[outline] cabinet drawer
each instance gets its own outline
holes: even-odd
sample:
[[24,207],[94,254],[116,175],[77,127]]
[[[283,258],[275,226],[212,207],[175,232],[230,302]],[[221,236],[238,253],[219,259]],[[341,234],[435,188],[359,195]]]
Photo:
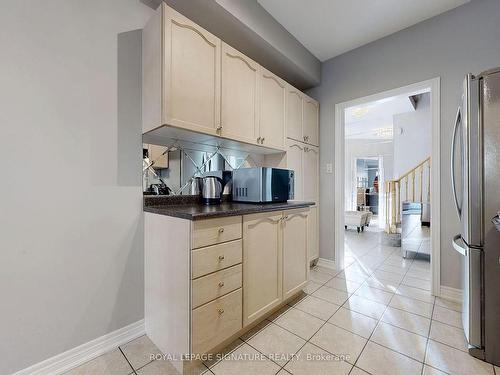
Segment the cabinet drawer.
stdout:
[[216,244],[241,238],[242,234],[242,216],[235,216],[233,217],[228,217],[211,219],[196,221],[193,222],[192,242],[192,247],[193,249]]
[[239,331],[242,327],[242,288],[230,293],[207,304],[193,310],[192,317],[192,353],[205,353],[212,349]]
[[210,273],[224,269],[242,262],[242,239],[217,245],[202,248],[191,251],[192,266],[191,264],[192,269],[191,273],[193,279],[203,276]]
[[242,265],[240,264],[235,266],[204,276],[192,281],[192,307],[194,308],[211,301],[241,287],[242,285]]

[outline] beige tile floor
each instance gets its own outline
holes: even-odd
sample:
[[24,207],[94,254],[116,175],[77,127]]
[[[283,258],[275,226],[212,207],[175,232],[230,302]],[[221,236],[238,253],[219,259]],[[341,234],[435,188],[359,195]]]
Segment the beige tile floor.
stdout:
[[[234,375],[256,374],[260,375],[373,374],[445,374],[470,375],[495,374],[494,366],[471,357],[466,351],[466,345],[460,321],[460,305],[434,297],[429,293],[430,267],[429,259],[413,253],[406,259],[402,258],[400,249],[380,245],[380,234],[374,227],[363,233],[346,233],[346,268],[342,272],[320,267],[311,270],[311,281],[302,296],[289,304],[251,331],[232,343],[224,353],[230,354],[227,358],[202,365],[197,374]],[[167,361],[149,361],[149,355],[159,351],[145,335],[71,371],[66,375],[130,375],[163,375],[178,374]],[[496,375],[500,375],[500,369],[496,367]]]

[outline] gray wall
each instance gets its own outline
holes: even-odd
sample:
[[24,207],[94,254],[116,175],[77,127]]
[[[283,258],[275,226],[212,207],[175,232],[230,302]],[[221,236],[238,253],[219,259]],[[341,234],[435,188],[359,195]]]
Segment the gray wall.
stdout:
[[333,223],[334,194],[334,175],[325,173],[324,164],[334,160],[334,108],[337,103],[436,77],[441,77],[441,172],[441,283],[446,286],[460,288],[459,270],[460,262],[459,256],[455,254],[450,244],[452,236],[459,231],[457,218],[452,200],[449,172],[450,154],[450,142],[455,112],[461,93],[461,86],[464,75],[468,72],[476,73],[500,65],[500,0],[473,0],[472,2],[419,24],[323,63],[322,68],[322,82],[320,86],[309,91],[310,95],[320,100],[321,106],[320,120],[321,145],[321,220],[320,257],[333,259],[334,236]]
[[[426,93],[421,96],[416,109],[417,110],[394,115],[393,118],[394,136],[393,141],[394,150],[393,154],[394,162],[394,172],[392,177],[397,178],[411,169],[431,155],[432,147],[432,120],[430,102],[430,93]],[[398,132],[401,128],[402,133]]]
[[8,374],[135,322],[143,318],[143,242],[141,164],[140,81],[140,31],[128,33],[143,27],[153,10],[136,0],[70,0],[26,1],[8,0],[0,4],[0,121],[2,132],[0,139],[0,169],[2,173],[0,189],[0,294],[2,301],[0,312],[0,374]]
[[255,0],[165,0],[166,3],[223,40],[230,45],[239,50],[293,85],[300,89],[309,88],[320,84],[321,62],[311,53],[279,23]]

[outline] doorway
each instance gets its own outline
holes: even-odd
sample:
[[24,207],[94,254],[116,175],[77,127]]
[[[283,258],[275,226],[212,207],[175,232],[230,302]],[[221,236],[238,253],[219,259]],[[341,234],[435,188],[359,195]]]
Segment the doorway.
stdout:
[[[335,238],[335,265],[339,268],[348,267],[353,261],[351,245],[346,245],[346,235],[354,238],[354,242],[361,242],[360,237],[352,237],[352,232],[348,232],[349,226],[356,222],[362,225],[367,219],[362,217],[366,211],[373,220],[376,215],[378,232],[384,232],[387,238],[396,238],[399,233],[406,251],[401,250],[397,256],[413,259],[417,256],[422,256],[425,249],[430,257],[429,272],[430,276],[429,288],[433,295],[440,295],[440,243],[439,228],[440,224],[439,201],[440,188],[439,183],[439,157],[440,153],[439,128],[440,79],[436,78],[422,82],[337,104],[335,108]],[[411,101],[427,93],[429,102],[429,145],[428,158],[418,162],[405,157],[390,161],[395,149],[391,139],[402,131],[399,127],[386,124],[381,126],[377,124],[368,129],[360,124],[350,128],[346,126],[353,117],[362,118],[367,111],[374,110],[376,104],[387,103],[395,98],[407,98],[412,105],[417,104]],[[359,160],[373,160],[367,164],[374,166],[376,160],[378,176],[378,186],[364,186],[366,178],[366,185],[370,185],[370,179],[362,176],[358,187],[358,175],[354,178]],[[352,149],[363,142],[360,153],[352,157]],[[368,234],[376,230],[371,221],[366,227]],[[432,217],[430,228],[425,226]],[[409,167],[409,174],[401,169]],[[406,148],[407,155],[413,151]],[[376,199],[379,207],[374,208]],[[410,169],[408,162],[414,163]],[[375,236],[372,241],[379,241]]]

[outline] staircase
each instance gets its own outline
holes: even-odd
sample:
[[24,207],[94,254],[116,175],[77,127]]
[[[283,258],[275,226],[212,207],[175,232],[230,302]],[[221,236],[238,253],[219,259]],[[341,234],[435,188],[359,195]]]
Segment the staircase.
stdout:
[[402,207],[403,203],[430,203],[430,176],[431,158],[429,157],[402,175],[397,179],[385,181],[385,202],[386,222],[385,229],[386,233],[392,234],[399,233],[402,219]]

